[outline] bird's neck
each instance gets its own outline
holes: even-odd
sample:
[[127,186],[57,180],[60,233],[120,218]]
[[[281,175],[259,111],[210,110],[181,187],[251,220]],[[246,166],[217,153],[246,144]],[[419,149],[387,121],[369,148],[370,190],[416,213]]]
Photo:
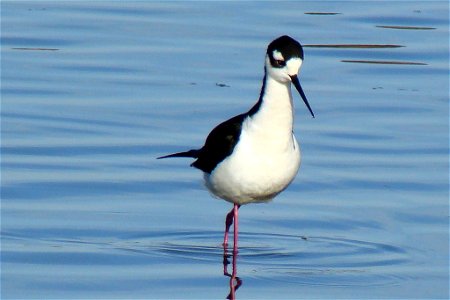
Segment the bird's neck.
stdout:
[[292,96],[290,86],[290,82],[282,83],[272,78],[267,74],[265,74],[262,87],[259,101],[250,111],[252,125],[268,131],[292,135],[293,123],[294,116],[293,115],[293,107]]

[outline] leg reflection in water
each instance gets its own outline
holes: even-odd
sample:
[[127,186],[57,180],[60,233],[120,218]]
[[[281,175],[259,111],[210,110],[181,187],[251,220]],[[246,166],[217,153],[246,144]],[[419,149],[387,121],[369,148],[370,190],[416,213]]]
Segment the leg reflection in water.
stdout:
[[[224,275],[230,277],[229,283],[230,289],[230,291],[226,299],[228,299],[232,300],[236,299],[236,292],[241,285],[242,285],[242,280],[238,277],[237,276],[237,247],[233,247],[233,251],[232,256],[228,254],[227,248],[228,247],[224,246],[223,263]],[[232,257],[232,270],[231,275],[228,271],[228,265],[230,264],[229,260],[230,256]]]

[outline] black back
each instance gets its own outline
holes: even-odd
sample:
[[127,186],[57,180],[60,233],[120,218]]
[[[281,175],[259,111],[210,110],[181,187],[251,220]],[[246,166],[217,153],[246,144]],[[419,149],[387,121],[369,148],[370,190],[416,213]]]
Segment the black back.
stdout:
[[198,150],[197,160],[190,165],[210,174],[217,165],[232,153],[239,140],[242,128],[242,125],[245,119],[252,116],[258,112],[263,100],[263,98],[265,87],[266,75],[264,75],[263,83],[258,101],[248,112],[236,116],[220,124],[213,129],[208,136],[203,147]]
[[236,116],[220,124],[213,129],[208,136],[203,147],[198,150],[197,160],[190,165],[210,174],[214,170],[216,166],[232,153],[239,140],[244,120],[258,112],[263,100],[262,100],[265,88],[266,75],[265,73],[259,99],[255,105],[247,112]]
[[208,136],[203,147],[198,152],[197,160],[193,163],[191,165],[207,173],[211,173],[217,165],[232,153],[239,140],[243,122],[247,115],[248,114],[241,114],[230,119],[220,124],[213,129]]

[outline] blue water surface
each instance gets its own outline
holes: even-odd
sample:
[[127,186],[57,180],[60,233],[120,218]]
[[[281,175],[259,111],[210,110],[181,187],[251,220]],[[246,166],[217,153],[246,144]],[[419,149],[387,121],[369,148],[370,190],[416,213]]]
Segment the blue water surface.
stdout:
[[189,167],[189,159],[155,160],[158,155],[200,147],[209,131],[219,122],[249,109],[258,98],[262,80],[265,49],[269,41],[286,33],[304,44],[305,58],[299,77],[316,116],[313,120],[296,94],[295,133],[302,146],[302,167],[292,185],[271,203],[245,206],[240,209],[240,246],[236,261],[237,273],[242,282],[235,295],[242,299],[274,299],[449,298],[449,5],[447,1],[333,1],[243,2],[1,1],[1,299],[125,299],[212,299],[225,298],[230,291],[229,277],[224,276],[224,252],[221,246],[225,215],[231,208],[230,203],[212,198],[203,188],[201,172]]

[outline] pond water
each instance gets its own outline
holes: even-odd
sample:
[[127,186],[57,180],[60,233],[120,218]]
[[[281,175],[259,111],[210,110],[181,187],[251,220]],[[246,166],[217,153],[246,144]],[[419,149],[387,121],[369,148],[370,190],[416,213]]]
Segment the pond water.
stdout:
[[358,298],[448,298],[449,152],[449,5],[447,1],[395,1],[225,2],[201,2],[1,1],[1,295],[3,299],[24,298],[146,298],[224,299],[230,292],[230,278],[224,275],[224,252],[221,246],[225,215],[231,208],[230,203],[212,198],[204,188],[200,171],[189,167],[189,159],[155,160],[158,155],[199,147],[215,124],[250,108],[259,96],[266,45],[284,33],[297,39],[304,45],[305,59],[299,78],[316,116],[313,120],[296,94],[295,132],[302,145],[302,167],[290,187],[270,203],[244,206],[240,210],[240,244],[238,256],[226,255],[228,273],[234,264],[241,283],[235,294],[238,299]]

